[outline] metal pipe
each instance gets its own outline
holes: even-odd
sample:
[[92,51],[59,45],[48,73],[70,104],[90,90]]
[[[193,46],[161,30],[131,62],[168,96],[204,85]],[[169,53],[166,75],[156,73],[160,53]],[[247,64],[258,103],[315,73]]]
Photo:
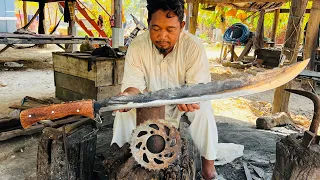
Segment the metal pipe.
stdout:
[[136,124],[137,126],[144,122],[148,120],[154,120],[165,119],[165,106],[158,106],[160,107],[143,108],[137,108],[137,113]]

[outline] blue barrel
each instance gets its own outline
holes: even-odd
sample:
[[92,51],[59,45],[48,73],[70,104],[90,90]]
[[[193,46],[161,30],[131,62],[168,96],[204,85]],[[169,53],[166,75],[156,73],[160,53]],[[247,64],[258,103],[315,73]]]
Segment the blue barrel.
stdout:
[[17,19],[15,15],[14,8],[14,1],[12,0],[0,0],[0,32],[8,32],[12,33],[12,32],[16,31],[16,23]]

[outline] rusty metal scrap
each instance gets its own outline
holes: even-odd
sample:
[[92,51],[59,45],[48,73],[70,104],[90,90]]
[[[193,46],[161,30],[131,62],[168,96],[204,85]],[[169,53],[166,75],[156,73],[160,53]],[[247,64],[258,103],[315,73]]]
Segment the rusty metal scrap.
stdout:
[[181,151],[181,143],[180,134],[178,130],[167,122],[163,120],[149,120],[139,125],[134,131],[133,131],[130,144],[131,153],[134,158],[140,165],[149,170],[158,170],[167,168],[171,164],[176,160],[179,155]]

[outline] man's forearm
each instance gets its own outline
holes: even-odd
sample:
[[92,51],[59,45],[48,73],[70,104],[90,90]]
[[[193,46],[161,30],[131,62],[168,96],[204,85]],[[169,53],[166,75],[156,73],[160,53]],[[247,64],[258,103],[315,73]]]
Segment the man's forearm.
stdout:
[[135,95],[140,93],[144,93],[147,92],[147,89],[144,89],[143,92],[140,92],[140,90],[134,87],[130,87],[126,89],[122,92],[124,93],[128,93],[130,95]]

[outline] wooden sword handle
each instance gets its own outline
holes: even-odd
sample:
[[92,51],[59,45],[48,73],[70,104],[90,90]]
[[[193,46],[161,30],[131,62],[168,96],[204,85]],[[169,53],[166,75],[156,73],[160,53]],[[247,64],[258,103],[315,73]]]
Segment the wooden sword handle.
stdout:
[[71,115],[81,115],[93,119],[95,114],[94,111],[94,104],[93,100],[80,100],[82,101],[77,101],[64,103],[60,104],[56,104],[45,106],[27,109],[22,111],[20,114],[20,121],[23,128],[27,128],[31,126],[33,124],[40,121],[41,120],[53,120],[65,117]]

